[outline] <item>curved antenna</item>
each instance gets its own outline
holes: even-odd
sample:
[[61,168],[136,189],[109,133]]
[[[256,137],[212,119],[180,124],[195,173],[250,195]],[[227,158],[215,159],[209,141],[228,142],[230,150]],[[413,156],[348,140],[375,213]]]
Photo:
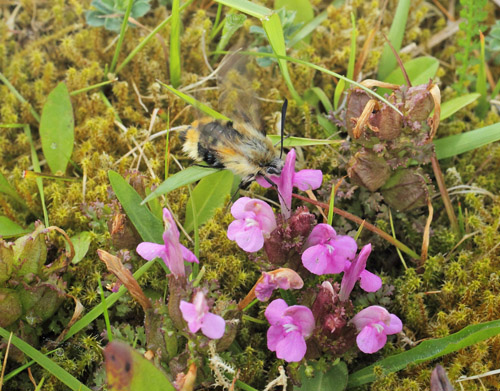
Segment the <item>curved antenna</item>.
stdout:
[[288,102],[289,101],[285,98],[282,108],[281,117],[281,142],[280,155],[280,159],[282,159],[283,152],[284,132],[284,127],[286,114]]

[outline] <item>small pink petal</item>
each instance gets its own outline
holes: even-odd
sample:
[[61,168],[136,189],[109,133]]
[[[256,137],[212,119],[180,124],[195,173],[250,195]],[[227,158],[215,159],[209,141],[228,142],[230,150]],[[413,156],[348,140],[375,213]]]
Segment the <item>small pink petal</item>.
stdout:
[[326,252],[328,251],[324,245],[319,244],[308,248],[303,253],[301,258],[302,260],[303,266],[313,274],[322,275],[327,267],[327,261]]
[[304,356],[306,352],[307,348],[304,338],[299,331],[293,331],[286,334],[286,336],[279,341],[276,346],[276,354],[278,358],[283,359],[288,362],[297,362],[301,360]]
[[359,349],[363,352],[369,354],[374,353],[382,348],[385,344],[387,340],[387,336],[383,333],[378,332],[376,328],[371,326],[365,326],[358,335],[356,339],[357,344]]
[[360,285],[363,290],[367,292],[374,292],[378,291],[381,287],[382,286],[382,282],[381,278],[374,274],[366,270],[365,270],[360,273]]
[[236,235],[241,231],[244,230],[246,225],[244,220],[235,220],[229,224],[227,232],[227,236],[229,240],[235,240]]
[[[345,266],[345,261],[346,263],[345,257],[337,254],[337,248],[334,247],[332,251],[329,250],[325,252],[325,256],[327,260],[325,269],[323,270],[323,274],[336,274],[340,273],[344,270]],[[328,248],[331,246],[326,246],[324,247]]]
[[335,257],[341,257],[345,260],[350,260],[354,258],[356,254],[357,249],[357,245],[355,240],[351,237],[346,235],[340,235],[336,237],[335,242],[329,243],[335,248]]
[[265,311],[265,316],[271,325],[275,325],[279,323],[285,311],[288,307],[287,303],[282,299],[277,299],[273,301],[267,306],[267,307]]
[[196,333],[202,326],[198,319],[199,315],[194,304],[181,300],[179,307],[181,311],[182,315],[184,319],[188,324],[188,328],[192,333]]
[[390,324],[386,326],[384,330],[387,335],[397,334],[398,333],[402,331],[402,323],[400,319],[395,315],[394,314],[390,314]]
[[380,306],[371,306],[362,310],[353,317],[351,321],[356,327],[358,331],[362,330],[365,326],[372,323],[383,322],[387,325],[390,324],[390,315],[388,311],[384,308]]
[[234,237],[234,239],[240,248],[247,252],[254,252],[258,251],[263,247],[264,243],[264,238],[261,230],[257,227],[252,227],[243,231],[239,231]]
[[248,197],[242,197],[235,201],[231,208],[231,214],[237,219],[245,218],[244,217],[245,213],[247,212],[246,208],[245,208],[247,204],[251,199]]
[[267,346],[270,351],[276,351],[276,347],[278,343],[284,336],[282,327],[278,326],[271,325],[267,333]]
[[199,263],[199,261],[193,252],[192,252],[184,246],[182,245],[180,245],[181,250],[183,259],[188,262],[193,263]]
[[314,227],[309,236],[306,243],[307,246],[312,246],[320,243],[324,243],[331,239],[336,238],[336,233],[334,229],[328,224],[319,224]]
[[225,329],[225,320],[220,316],[211,313],[207,313],[202,319],[202,323],[201,328],[204,335],[211,339],[220,339],[224,335]]
[[143,258],[150,261],[158,257],[163,258],[165,255],[165,245],[148,242],[144,242],[137,245],[136,252]]
[[296,172],[293,178],[293,185],[297,187],[301,190],[304,191],[318,189],[321,185],[323,177],[321,170],[304,169]]
[[261,176],[257,176],[256,179],[255,179],[258,184],[265,188],[270,188],[272,185],[268,182]]
[[285,316],[290,316],[294,319],[294,324],[300,324],[302,336],[306,338],[310,336],[314,330],[315,324],[315,320],[313,315],[310,309],[304,306],[298,305],[293,305],[288,308],[284,313]]

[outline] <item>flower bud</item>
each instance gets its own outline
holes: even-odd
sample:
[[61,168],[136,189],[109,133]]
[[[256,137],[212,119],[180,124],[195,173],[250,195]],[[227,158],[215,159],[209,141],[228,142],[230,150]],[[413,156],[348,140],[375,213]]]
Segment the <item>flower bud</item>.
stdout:
[[428,193],[428,187],[429,179],[423,174],[421,170],[411,169],[403,169],[397,171],[386,183],[381,190],[385,202],[393,208],[399,211],[406,211],[427,205]]
[[429,84],[423,84],[413,87],[409,88],[406,95],[405,105],[406,117],[411,122],[419,121],[417,122],[426,121],[430,114],[434,108],[434,101],[429,91]]
[[375,191],[381,187],[389,178],[392,171],[387,163],[382,157],[378,157],[375,153],[368,151],[363,151],[357,153],[349,162],[348,174],[353,182],[366,188],[371,191]]

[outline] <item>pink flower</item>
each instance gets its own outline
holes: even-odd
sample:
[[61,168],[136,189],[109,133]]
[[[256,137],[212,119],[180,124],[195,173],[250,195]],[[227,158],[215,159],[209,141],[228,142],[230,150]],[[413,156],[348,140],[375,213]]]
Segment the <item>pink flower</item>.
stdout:
[[[277,185],[279,195],[279,199],[281,206],[282,214],[287,220],[291,214],[292,190],[294,186],[303,191],[316,189],[320,187],[322,182],[322,172],[319,170],[306,169],[295,172],[296,151],[292,149],[288,152],[280,177],[272,175],[268,178]],[[266,188],[271,187],[271,184],[267,182],[264,178],[259,176],[255,179],[260,185]]]
[[286,290],[291,289],[301,289],[303,286],[303,281],[299,275],[293,270],[286,268],[280,268],[269,273],[263,272],[261,278],[255,288],[255,295],[259,301],[267,301],[271,296],[273,291],[278,288]]
[[148,242],[144,242],[139,244],[136,249],[137,253],[143,258],[150,261],[158,257],[162,258],[165,263],[172,273],[173,274],[178,277],[185,275],[184,261],[197,263],[199,262],[194,254],[179,242],[179,232],[171,214],[165,207],[163,210],[163,217],[165,228],[163,235],[164,244],[160,244]]
[[355,240],[348,236],[337,235],[334,229],[329,224],[319,224],[314,227],[305,244],[307,248],[302,255],[302,262],[305,268],[311,272],[318,275],[339,273],[343,271],[348,260],[354,258],[357,248]]
[[193,303],[189,303],[183,300],[181,300],[179,307],[182,313],[183,318],[188,324],[190,332],[195,333],[201,328],[203,334],[211,339],[219,339],[224,335],[225,329],[225,322],[222,317],[208,312],[208,305],[204,293],[200,291],[194,296]]
[[304,356],[307,349],[305,339],[309,337],[313,331],[315,323],[313,313],[309,308],[300,305],[288,306],[285,301],[281,299],[277,299],[270,303],[265,311],[265,315],[271,326],[267,333],[267,345],[269,350],[275,351],[278,358],[283,359],[288,362],[299,362]]
[[399,333],[402,329],[402,322],[397,316],[388,312],[385,308],[378,306],[371,306],[364,309],[354,316],[351,321],[356,327],[359,333],[356,339],[359,349],[365,353],[373,353],[381,349],[385,344],[387,340],[387,335]]
[[374,292],[380,289],[382,285],[382,279],[369,271],[365,270],[368,256],[370,255],[371,249],[371,244],[367,244],[362,249],[353,262],[346,261],[345,265],[344,274],[342,279],[341,288],[339,294],[340,301],[346,301],[348,298],[356,282],[360,279],[360,285],[362,289],[368,292]]
[[239,247],[248,252],[255,252],[259,250],[263,247],[264,241],[276,227],[276,222],[273,210],[268,204],[263,201],[249,198],[250,197],[242,197],[235,202],[231,209],[231,213],[236,220],[229,225],[227,235],[230,240],[235,240]]

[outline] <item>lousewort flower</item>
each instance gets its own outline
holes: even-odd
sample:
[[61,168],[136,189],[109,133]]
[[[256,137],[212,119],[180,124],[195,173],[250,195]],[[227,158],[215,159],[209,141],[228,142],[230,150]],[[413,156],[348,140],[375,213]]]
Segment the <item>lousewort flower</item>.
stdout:
[[200,263],[194,254],[179,242],[179,232],[171,214],[165,207],[163,210],[163,217],[165,228],[163,235],[164,244],[160,244],[148,242],[144,242],[139,244],[136,249],[137,253],[146,260],[150,261],[158,257],[162,258],[165,263],[172,273],[177,277],[184,276],[185,274],[184,262],[182,261]]
[[382,281],[379,277],[365,269],[368,257],[371,251],[371,244],[369,244],[364,246],[353,262],[346,261],[345,266],[344,275],[342,279],[341,288],[339,294],[340,301],[346,301],[348,298],[356,282],[360,279],[360,285],[362,289],[368,292],[376,292],[382,285]]
[[381,349],[385,344],[387,340],[387,335],[390,335],[398,333],[402,330],[402,322],[397,316],[388,312],[385,308],[378,306],[371,306],[364,309],[354,316],[351,321],[356,327],[359,333],[356,339],[359,349],[365,353],[373,353]]
[[305,268],[311,272],[318,275],[339,273],[343,271],[348,260],[353,259],[356,253],[357,247],[355,240],[349,236],[337,235],[334,229],[329,224],[319,224],[314,227],[305,244],[307,248],[302,255],[302,262]]
[[[288,152],[280,177],[272,175],[269,179],[277,185],[279,195],[279,199],[283,216],[287,219],[291,216],[292,189],[294,186],[303,191],[316,189],[320,187],[322,182],[322,172],[319,170],[306,169],[295,172],[296,151],[292,149]],[[271,187],[271,184],[266,181],[263,177],[257,177],[256,180],[260,185],[266,188]]]
[[309,308],[300,305],[288,306],[283,299],[278,299],[271,302],[264,313],[271,326],[267,333],[267,345],[269,350],[275,351],[278,358],[283,359],[288,362],[297,362],[303,359],[307,349],[305,339],[312,334],[315,323],[313,313]]
[[299,275],[293,270],[286,268],[280,268],[269,273],[263,272],[262,277],[255,287],[255,295],[258,300],[263,301],[267,301],[271,296],[273,291],[278,288],[286,290],[291,289],[301,289],[303,286],[303,281]]
[[183,300],[181,300],[179,307],[182,313],[184,320],[188,323],[188,327],[191,332],[194,333],[201,329],[202,333],[210,339],[219,339],[224,335],[225,327],[225,322],[222,317],[208,312],[208,305],[204,293],[200,291],[194,296],[193,303],[189,303]]
[[264,240],[276,227],[276,222],[273,210],[268,204],[263,201],[249,198],[250,197],[242,197],[235,202],[231,209],[231,213],[236,220],[229,225],[227,235],[230,240],[234,240],[240,248],[247,252],[255,252],[261,249],[264,244]]

